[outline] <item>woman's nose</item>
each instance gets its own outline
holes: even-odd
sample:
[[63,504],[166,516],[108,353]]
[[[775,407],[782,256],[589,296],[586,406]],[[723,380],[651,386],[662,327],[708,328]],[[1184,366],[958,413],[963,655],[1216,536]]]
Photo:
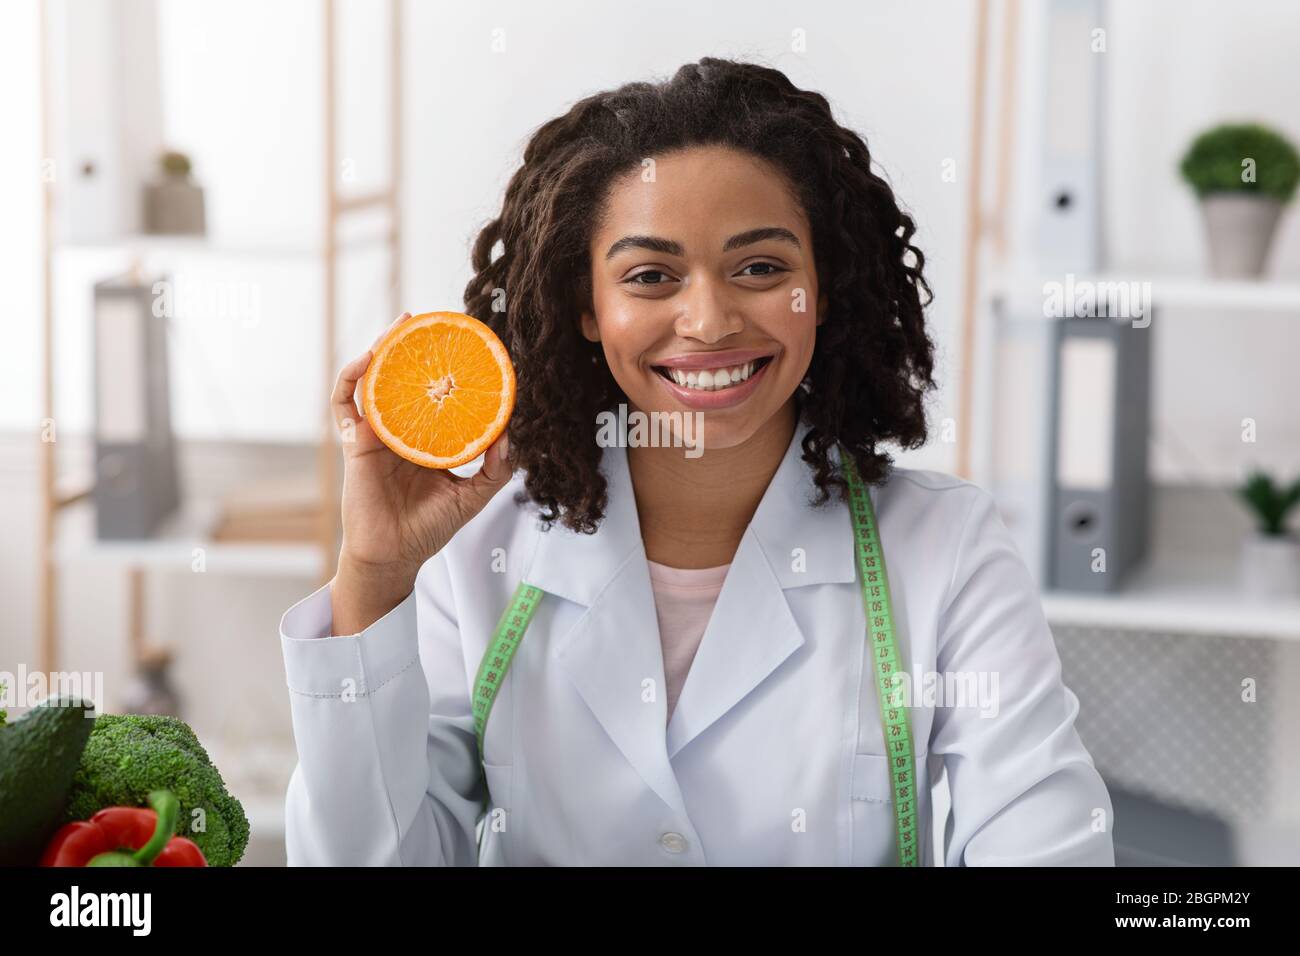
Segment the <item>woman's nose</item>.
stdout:
[[679,336],[695,338],[710,344],[743,329],[744,320],[737,306],[732,302],[724,283],[721,287],[714,280],[705,279],[689,283],[687,293],[683,298],[684,308],[676,323],[676,331]]

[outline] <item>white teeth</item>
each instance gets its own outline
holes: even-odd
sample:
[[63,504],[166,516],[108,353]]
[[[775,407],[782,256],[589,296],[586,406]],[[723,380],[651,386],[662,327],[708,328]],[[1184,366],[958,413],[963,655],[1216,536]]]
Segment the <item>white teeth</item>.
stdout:
[[670,378],[680,386],[698,390],[719,390],[733,386],[748,379],[754,370],[755,362],[751,361],[741,365],[713,370],[693,370],[688,372],[678,369],[669,369]]

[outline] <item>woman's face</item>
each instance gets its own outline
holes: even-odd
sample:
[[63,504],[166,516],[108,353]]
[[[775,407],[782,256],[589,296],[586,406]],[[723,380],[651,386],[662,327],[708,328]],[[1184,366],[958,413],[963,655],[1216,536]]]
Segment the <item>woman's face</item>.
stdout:
[[614,378],[628,397],[631,411],[701,413],[704,449],[732,447],[748,440],[790,400],[806,374],[827,302],[819,297],[810,226],[801,207],[775,169],[759,159],[721,146],[687,148],[664,155],[612,183],[590,247],[594,313],[581,314],[582,332],[589,341],[599,341]]

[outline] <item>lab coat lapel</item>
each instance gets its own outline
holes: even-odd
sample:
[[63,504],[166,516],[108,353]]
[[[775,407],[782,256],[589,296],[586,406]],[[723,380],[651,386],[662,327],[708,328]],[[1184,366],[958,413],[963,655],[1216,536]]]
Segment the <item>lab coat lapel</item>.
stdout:
[[815,584],[855,580],[852,529],[847,507],[833,497],[823,508],[812,508],[809,503],[815,490],[810,467],[802,460],[801,442],[809,427],[801,421],[737,549],[667,729],[669,759],[752,692],[807,641],[786,600],[786,589]]
[[[625,448],[605,448],[601,464],[608,483],[605,516],[596,535],[577,534],[557,523],[541,534],[525,579],[546,592],[586,606],[587,610],[567,632],[555,636],[553,654],[610,738],[651,788],[671,807],[684,814],[683,798],[668,760],[664,732],[666,710],[662,654],[656,613]],[[645,692],[648,685],[659,690],[647,703]]]
[[[625,448],[605,448],[601,464],[608,481],[606,515],[596,535],[577,534],[557,523],[540,537],[524,579],[546,592],[586,606],[588,610],[567,632],[556,636],[553,654],[607,733],[640,774],[668,805],[682,811],[683,799],[670,763],[671,757],[740,702],[806,642],[786,601],[784,589],[854,579],[852,530],[846,505],[834,498],[821,509],[808,506],[814,488],[809,467],[801,460],[801,442],[809,427],[801,422],[739,545],[665,735],[664,668],[655,606]],[[653,706],[642,699],[648,678],[658,691]]]
[[776,669],[782,662],[806,642],[789,609],[777,577],[769,566],[752,525],[745,533],[732,562],[696,654],[692,662],[668,728],[668,750],[670,759],[683,747],[731,709]]

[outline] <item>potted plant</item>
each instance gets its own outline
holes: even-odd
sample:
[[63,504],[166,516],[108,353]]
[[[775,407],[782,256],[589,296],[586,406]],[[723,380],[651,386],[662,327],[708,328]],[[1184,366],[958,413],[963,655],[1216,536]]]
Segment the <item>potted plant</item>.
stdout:
[[1240,568],[1243,588],[1250,594],[1273,596],[1292,596],[1300,594],[1300,539],[1285,527],[1287,512],[1300,501],[1300,478],[1288,487],[1276,483],[1264,472],[1256,470],[1238,490],[1239,495],[1252,511],[1257,523],[1257,529],[1243,541]]
[[1291,199],[1300,180],[1300,156],[1288,138],[1258,123],[1220,125],[1197,136],[1179,164],[1181,173],[1199,198],[1208,241],[1211,272],[1220,277],[1252,277],[1262,274],[1281,211]]
[[205,215],[203,189],[191,179],[192,163],[184,153],[168,151],[161,154],[159,161],[159,175],[155,180],[145,185],[144,202],[144,228],[148,234],[203,234],[205,230]]

